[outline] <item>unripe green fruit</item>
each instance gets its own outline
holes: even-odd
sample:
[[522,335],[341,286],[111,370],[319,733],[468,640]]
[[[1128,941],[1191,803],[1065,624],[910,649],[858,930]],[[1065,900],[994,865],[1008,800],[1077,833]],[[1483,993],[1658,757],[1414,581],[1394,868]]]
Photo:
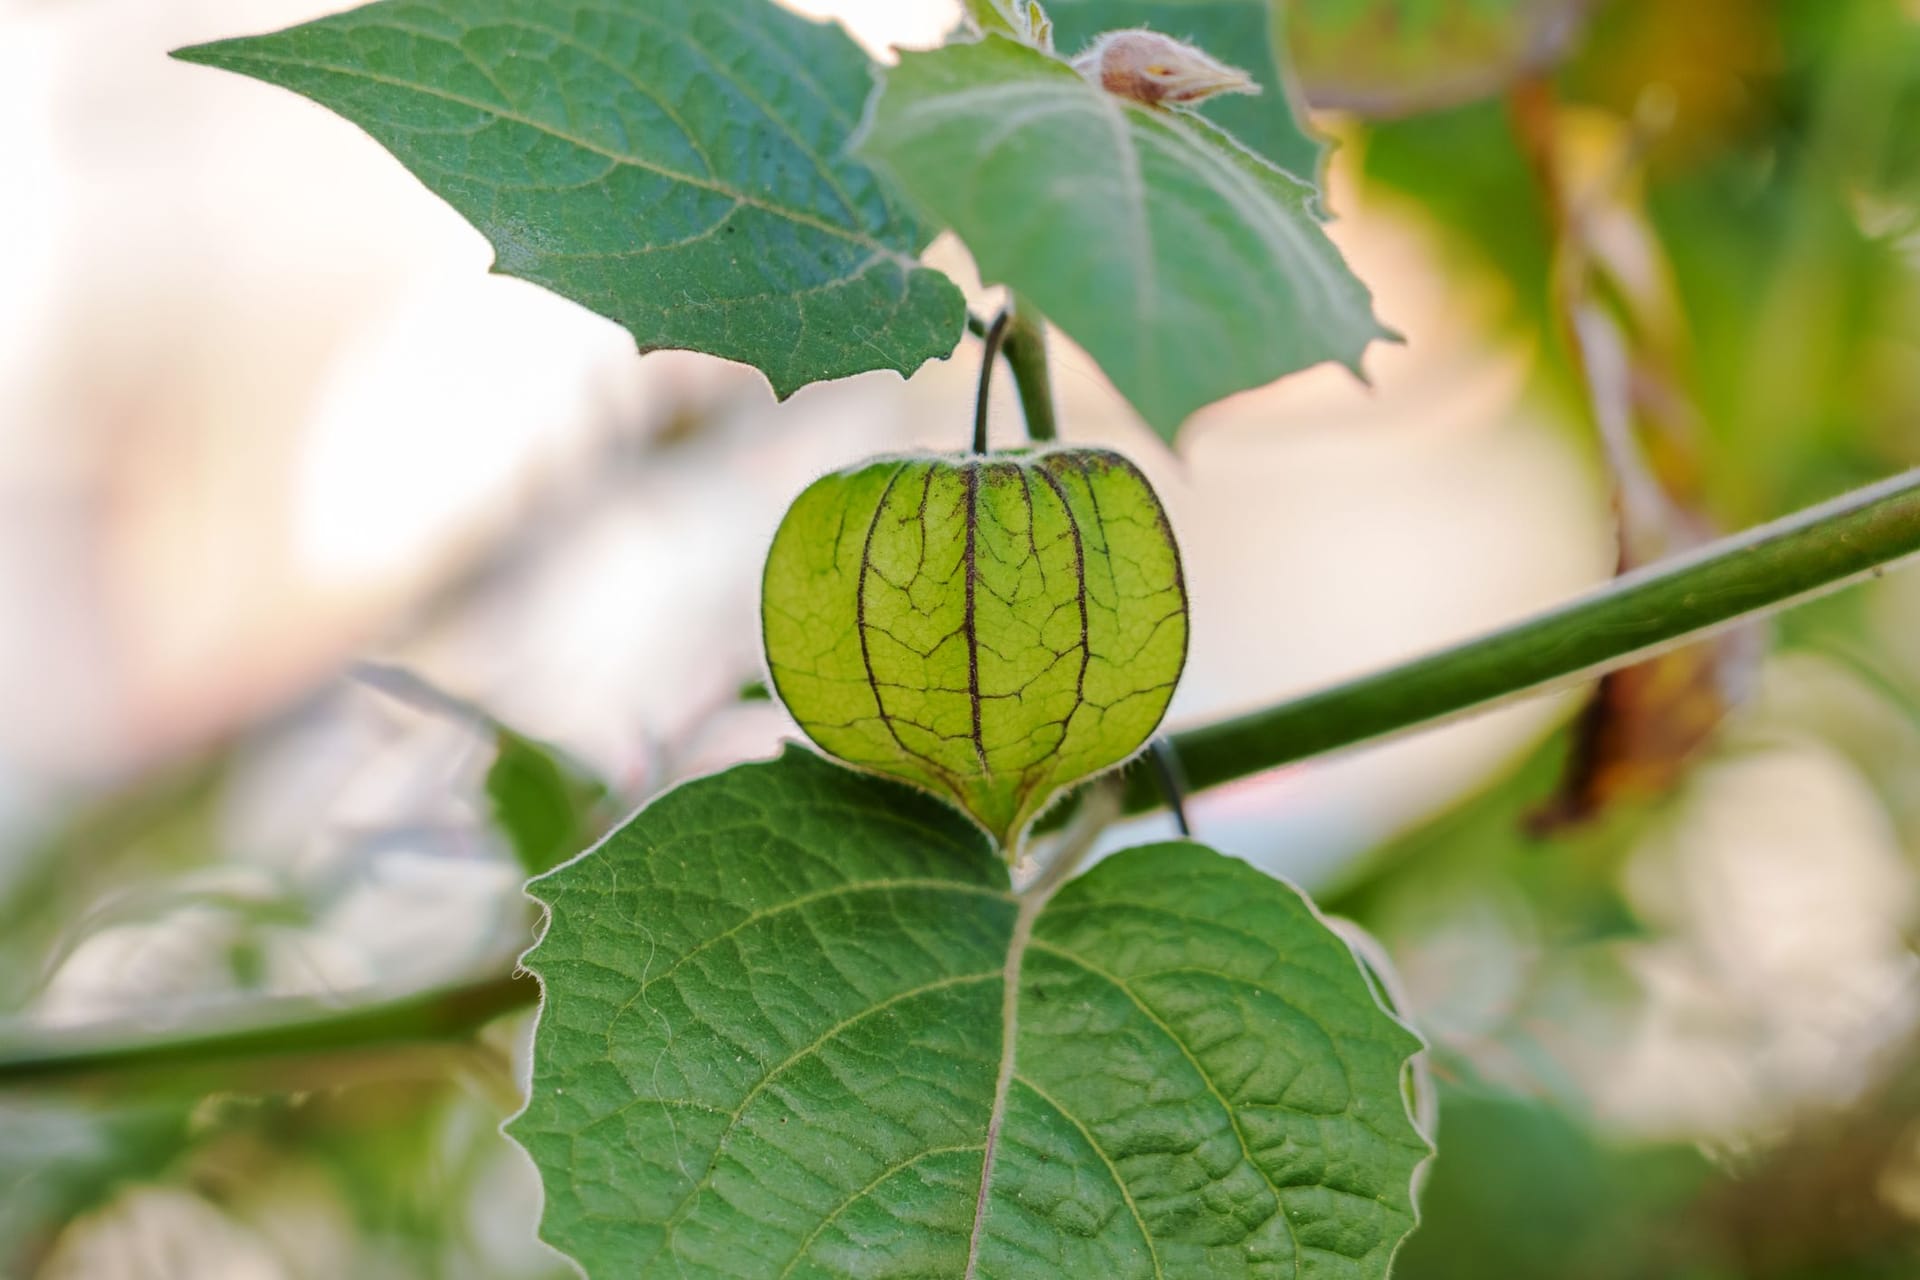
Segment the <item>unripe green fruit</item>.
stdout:
[[1178,550],[1163,509],[1143,475],[1127,459],[1109,451],[1065,448],[989,455],[895,457],[869,461],[817,480],[793,503],[775,537],[765,572],[761,615],[773,687],[804,731],[825,751],[851,765],[897,778],[951,797],[1007,848],[1060,790],[1127,759],[1156,731],[1180,675],[1187,648],[1187,601]]

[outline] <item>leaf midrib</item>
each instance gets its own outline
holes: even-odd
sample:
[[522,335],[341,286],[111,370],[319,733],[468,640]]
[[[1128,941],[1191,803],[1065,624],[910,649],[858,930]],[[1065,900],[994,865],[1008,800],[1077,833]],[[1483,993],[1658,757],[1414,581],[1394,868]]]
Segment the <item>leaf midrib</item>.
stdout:
[[1273,1197],[1274,1210],[1292,1243],[1292,1273],[1301,1276],[1303,1248],[1279,1187],[1257,1157],[1236,1110],[1211,1074],[1181,1037],[1123,979],[1066,947],[1032,937],[1038,918],[1065,882],[1048,876],[1017,896],[1020,904],[1009,941],[1003,980],[1002,1047],[993,1105],[989,1117],[964,1280],[978,1280],[978,1269],[998,1147],[1013,1083],[1022,1084],[1055,1109],[1081,1132],[1111,1174],[1116,1188],[1141,1231],[1157,1279],[1163,1275],[1155,1241],[1123,1176],[1095,1137],[1080,1120],[1017,1069],[1019,1016],[1022,971],[1027,953],[1036,949],[1074,964],[1120,991],[1186,1059],[1207,1091],[1223,1110],[1244,1162],[1259,1176]]
[[954,880],[921,877],[860,881],[831,886],[752,911],[722,931],[702,939],[658,974],[645,977],[633,995],[616,1009],[607,1030],[608,1052],[612,1053],[612,1037],[618,1020],[646,998],[655,985],[669,979],[695,957],[768,919],[822,902],[859,896],[863,894],[926,891],[958,893],[1004,900],[1012,896],[995,887]]
[[984,1227],[990,1203],[991,1187],[998,1147],[1016,1067],[1021,969],[1037,917],[1060,883],[1049,876],[1019,895],[1020,904],[1009,939],[1007,957],[1003,971],[1002,1050],[996,1078],[994,1100],[989,1115],[979,1184],[963,1280],[976,1280]]
[[[1125,979],[1075,952],[1058,944],[1041,941],[1031,945],[1074,965],[1105,982],[1118,991],[1155,1026],[1179,1052],[1224,1113],[1245,1161],[1259,1176],[1273,1197],[1275,1213],[1285,1227],[1293,1247],[1293,1270],[1296,1277],[1301,1273],[1301,1245],[1279,1187],[1263,1164],[1257,1159],[1238,1113],[1213,1076],[1188,1045]],[[1342,1067],[1350,1070],[1343,1056]],[[1230,982],[1239,980],[1223,974]]]
[[765,213],[860,246],[911,271],[921,269],[918,260],[868,234],[787,206],[765,200],[716,179],[699,177],[582,139],[537,118],[447,90],[365,69],[302,58],[249,52],[241,55],[225,55],[218,64],[238,68],[248,63],[293,67],[368,81],[466,107],[494,118],[525,127],[621,165],[631,167],[671,181],[714,193]]
[[[1002,111],[997,129],[979,140],[982,155],[994,154],[1008,138],[1049,115],[1091,113],[1111,135],[1116,173],[1126,198],[1122,201],[1131,258],[1136,269],[1133,292],[1136,341],[1133,354],[1136,367],[1152,370],[1156,387],[1164,381],[1147,339],[1151,326],[1147,323],[1159,291],[1146,187],[1127,106],[1109,94],[1094,88],[1062,63],[1059,83],[1010,86],[1003,82],[951,90],[912,105],[898,115],[897,124],[908,125],[921,119],[949,121],[977,101],[990,100]],[[1025,109],[1008,109],[1018,100]]]
[[1154,1238],[1135,1199],[1112,1158],[1089,1127],[1062,1102],[1031,1079],[1015,1070],[1014,1080],[1038,1098],[1076,1129],[1108,1171],[1139,1231],[1154,1270],[1155,1280],[1162,1280],[1164,1274]]
[[719,1136],[704,1173],[685,1194],[663,1224],[665,1246],[670,1256],[677,1258],[676,1233],[680,1225],[698,1202],[702,1192],[709,1188],[732,1139],[751,1104],[785,1072],[821,1051],[823,1047],[855,1026],[900,1004],[951,988],[990,981],[997,975],[992,971],[945,976],[923,983],[866,1006],[836,1023],[763,1074],[735,1107],[725,1110],[730,1120]]

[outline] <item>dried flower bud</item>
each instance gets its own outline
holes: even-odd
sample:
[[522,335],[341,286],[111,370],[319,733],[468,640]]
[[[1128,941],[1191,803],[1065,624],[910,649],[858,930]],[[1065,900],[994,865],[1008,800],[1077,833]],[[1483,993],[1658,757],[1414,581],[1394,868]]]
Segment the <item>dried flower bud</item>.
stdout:
[[1195,46],[1145,29],[1111,31],[1099,37],[1073,62],[1076,69],[1110,93],[1149,105],[1195,102],[1221,93],[1260,93],[1260,87],[1246,72],[1220,63]]

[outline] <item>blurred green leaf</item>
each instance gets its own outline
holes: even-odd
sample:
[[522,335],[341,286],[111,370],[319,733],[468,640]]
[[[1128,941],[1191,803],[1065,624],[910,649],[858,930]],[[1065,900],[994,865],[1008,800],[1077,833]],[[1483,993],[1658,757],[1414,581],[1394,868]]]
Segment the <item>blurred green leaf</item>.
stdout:
[[1409,1178],[1427,1150],[1405,1112],[1402,1071],[1418,1041],[1380,1007],[1351,952],[1292,888],[1192,843],[1120,852],[1054,895],[1011,893],[1004,864],[972,824],[932,798],[791,749],[773,762],[738,767],[665,794],[594,852],[533,884],[552,910],[547,935],[526,960],[545,985],[529,1107],[510,1129],[530,1150],[547,1183],[544,1235],[594,1274],[710,1276],[1248,1276],[1314,1272],[1380,1278],[1413,1216]]
[[965,304],[953,283],[915,260],[931,236],[845,148],[870,90],[869,61],[840,27],[809,22],[764,0],[654,0],[642,7],[612,9],[575,0],[387,0],[278,33],[182,49],[176,57],[239,72],[301,93],[359,124],[488,237],[497,252],[496,270],[541,284],[626,326],[644,350],[687,347],[761,368],[782,398],[808,383],[881,368],[907,373],[952,351],[962,334]]
[[1423,1192],[1422,1224],[1403,1248],[1394,1270],[1395,1280],[1486,1280],[1490,1277],[1554,1277],[1559,1280],[1731,1280],[1707,1233],[1689,1229],[1684,1217],[1714,1173],[1700,1152],[1680,1144],[1636,1149],[1609,1149],[1554,1109],[1522,1099],[1455,1092],[1443,1093],[1440,1152]]
[[109,898],[118,912],[141,913],[153,906],[153,895],[130,899],[112,893],[133,878],[159,879],[202,868],[222,857],[223,811],[239,758],[250,743],[235,740],[160,766],[80,805],[51,830],[21,846],[0,850],[0,1012],[20,1009],[52,971],[62,950],[79,939],[76,922],[106,920],[96,909]]
[[982,33],[1002,34],[1044,49],[1051,49],[1052,27],[1045,10],[1037,0],[965,0],[963,8]]
[[55,1232],[68,1220],[94,1206],[124,1180],[152,1175],[172,1159],[187,1139],[190,1107],[180,1102],[111,1107],[31,1095],[0,1095],[0,1275],[30,1275],[31,1259],[43,1251]]
[[1653,806],[1625,805],[1595,824],[1548,838],[1534,834],[1529,820],[1566,770],[1572,733],[1561,729],[1492,773],[1481,788],[1373,849],[1317,897],[1326,910],[1354,918],[1392,942],[1399,922],[1427,923],[1445,903],[1472,900],[1490,893],[1517,893],[1535,912],[1537,934],[1561,951],[1642,936],[1646,931],[1623,898],[1617,875],[1619,861],[1652,820]]
[[1287,12],[1265,0],[1051,0],[1047,10],[1054,19],[1056,40],[1062,53],[1075,54],[1103,31],[1142,26],[1186,40],[1226,62],[1246,70],[1263,89],[1259,96],[1223,95],[1202,103],[1199,111],[1251,149],[1297,176],[1314,180],[1320,171],[1324,149],[1322,141],[1305,125],[1293,100],[1289,75],[1280,58]]
[[609,791],[605,783],[551,747],[500,726],[495,732],[496,757],[485,778],[485,792],[491,804],[494,821],[508,838],[521,865],[531,876],[540,874],[591,845],[604,828]]
[[1464,270],[1454,286],[1465,291],[1479,283],[1472,278],[1490,270],[1506,290],[1494,323],[1531,339],[1551,332],[1547,311],[1552,238],[1536,178],[1518,146],[1503,103],[1485,102],[1373,125],[1356,153],[1365,181],[1401,195],[1423,223],[1441,228],[1440,259]]
[[907,53],[887,74],[860,146],[918,204],[963,237],[987,281],[1009,284],[1090,353],[1151,426],[1169,441],[1190,413],[1222,397],[1329,360],[1357,370],[1366,344],[1389,334],[1374,318],[1368,293],[1347,267],[1312,213],[1314,190],[1248,151],[1199,116],[1124,101],[1093,86],[1060,60],[997,36],[925,53]]
[[1308,100],[1316,107],[1338,108],[1376,116],[1406,115],[1453,106],[1496,93],[1518,76],[1550,66],[1567,50],[1592,0],[1272,0],[1289,7],[1291,52]]
[[[1695,345],[1694,370],[1715,465],[1707,474],[1718,512],[1736,515],[1842,485],[1890,464],[1905,464],[1920,441],[1920,386],[1910,354],[1920,342],[1920,274],[1909,243],[1920,222],[1920,189],[1901,187],[1902,155],[1914,148],[1914,104],[1920,101],[1920,18],[1893,0],[1836,0],[1829,4],[1785,3],[1762,9],[1778,27],[1768,64],[1741,75],[1733,88],[1748,102],[1742,129],[1650,188],[1649,208],[1682,295]],[[1657,8],[1641,20],[1656,33],[1663,19]]]

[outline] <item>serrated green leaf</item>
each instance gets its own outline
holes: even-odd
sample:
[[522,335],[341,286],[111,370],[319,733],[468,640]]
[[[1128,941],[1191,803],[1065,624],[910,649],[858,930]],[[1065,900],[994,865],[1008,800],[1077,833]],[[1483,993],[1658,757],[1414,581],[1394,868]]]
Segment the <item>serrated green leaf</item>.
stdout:
[[1286,13],[1269,0],[1052,0],[1048,9],[1054,20],[1056,42],[1063,53],[1076,54],[1103,31],[1141,26],[1194,43],[1219,59],[1246,70],[1263,89],[1259,96],[1223,95],[1201,104],[1200,112],[1254,151],[1296,176],[1317,179],[1325,144],[1304,125],[1290,92],[1290,80],[1280,55]]
[[1387,333],[1373,317],[1367,291],[1353,276],[1311,213],[1314,190],[1242,147],[1200,116],[1122,101],[1090,84],[1060,60],[998,36],[926,53],[907,53],[887,74],[859,147],[916,202],[964,238],[986,280],[1008,284],[1085,348],[1152,427],[1169,441],[1190,413],[1217,399],[1321,362],[1337,361],[1355,369],[1368,342]]
[[1124,761],[1146,742],[1160,722],[1184,666],[1188,636],[1184,575],[1170,525],[1149,483],[1128,460],[1106,450],[1058,449],[1033,453],[880,459],[823,477],[796,499],[775,537],[764,573],[762,615],[769,670],[782,701],[811,739],[841,760],[942,793],[969,811],[1006,849],[1060,790]]
[[178,57],[239,72],[301,93],[360,125],[489,238],[497,253],[496,270],[541,284],[626,326],[644,350],[687,347],[760,367],[782,398],[807,383],[882,368],[906,373],[953,350],[964,326],[964,302],[952,282],[916,261],[930,234],[845,147],[870,89],[869,60],[840,28],[803,19],[762,0],[663,0],[612,8],[580,0],[388,0],[281,32],[183,49]]
[[1292,888],[1195,844],[1165,844],[1121,852],[1047,900],[1012,893],[1004,866],[978,831],[932,798],[792,750],[773,762],[738,767],[662,796],[595,852],[533,883],[551,923],[527,962],[546,986],[528,1107],[508,1130],[530,1150],[547,1184],[543,1235],[598,1277],[966,1277],[1007,1280],[1057,1276],[1378,1280],[1413,1219],[1410,1178],[1427,1151],[1406,1113],[1400,1079],[1417,1040],[1380,1008],[1349,951]]

